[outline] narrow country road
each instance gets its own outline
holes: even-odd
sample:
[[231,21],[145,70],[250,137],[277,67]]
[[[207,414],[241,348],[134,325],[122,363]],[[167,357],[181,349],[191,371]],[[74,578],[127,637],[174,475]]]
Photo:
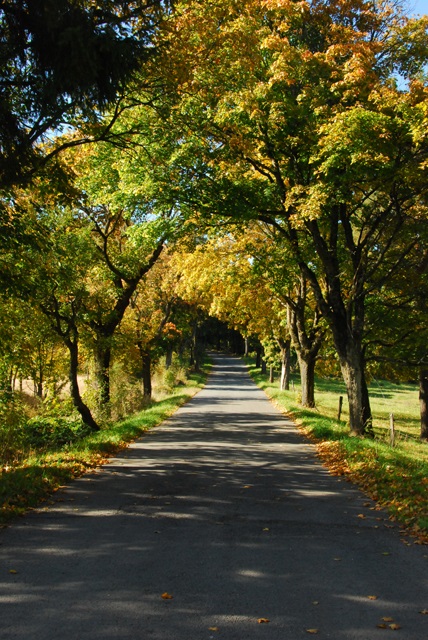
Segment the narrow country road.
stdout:
[[403,545],[398,531],[382,512],[371,510],[372,503],[347,481],[332,476],[318,463],[312,446],[306,443],[292,425],[251,381],[242,362],[236,358],[216,356],[214,370],[205,389],[161,426],[130,447],[101,470],[76,481],[55,498],[55,504],[23,517],[0,533],[0,640],[295,640],[312,636],[342,640],[375,640],[392,636],[406,640],[428,639],[428,616],[419,612],[428,609],[427,570],[428,547]]

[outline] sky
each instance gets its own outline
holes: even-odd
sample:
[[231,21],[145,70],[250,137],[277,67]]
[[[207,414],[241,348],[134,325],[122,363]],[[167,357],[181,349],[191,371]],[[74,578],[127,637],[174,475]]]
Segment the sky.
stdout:
[[411,11],[411,13],[413,13],[421,15],[428,14],[428,0],[408,0],[409,7]]

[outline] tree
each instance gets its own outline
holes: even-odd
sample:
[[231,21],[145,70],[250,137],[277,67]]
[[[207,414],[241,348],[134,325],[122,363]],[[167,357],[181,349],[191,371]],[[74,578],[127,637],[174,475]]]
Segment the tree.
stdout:
[[[96,3],[91,0],[5,0],[0,8],[0,57],[2,70],[0,112],[0,142],[2,154],[0,160],[0,180],[2,188],[20,181],[62,146],[54,139],[63,128],[74,127],[80,120],[96,124],[102,111],[122,94],[125,86],[142,64],[154,51],[151,40],[167,4],[156,0],[123,3],[104,0]],[[43,143],[49,140],[51,144],[46,148]]]
[[[93,208],[84,208],[84,214],[93,225],[94,245],[100,258],[101,264],[92,287],[92,294],[85,305],[85,322],[93,335],[96,378],[98,382],[100,405],[107,411],[110,400],[110,367],[112,351],[112,339],[124,316],[143,277],[153,266],[163,250],[165,238],[161,236],[153,238],[149,236],[147,243],[141,242],[142,238],[129,242],[128,230],[133,228],[126,221],[123,210],[113,214],[107,206]],[[99,286],[103,280],[107,287]],[[129,243],[133,247],[129,252]]]
[[[302,277],[310,286],[317,306],[331,331],[348,393],[351,433],[361,435],[371,428],[371,411],[365,375],[364,347],[366,303],[401,267],[406,256],[417,250],[426,217],[427,184],[424,170],[428,149],[426,101],[427,89],[422,73],[427,59],[427,19],[407,21],[396,6],[353,0],[305,3],[249,0],[238,5],[231,1],[207,6],[200,2],[182,3],[171,29],[171,41],[181,54],[169,76],[175,103],[172,123],[181,125],[180,136],[200,159],[192,179],[201,194],[192,189],[187,203],[204,216],[218,215],[244,221],[254,217],[273,227],[286,244]],[[406,90],[398,86],[393,77],[397,71],[408,83]]]
[[171,267],[171,258],[165,250],[161,257],[153,268],[142,279],[132,300],[128,315],[128,328],[139,351],[141,367],[141,375],[143,382],[144,396],[150,399],[152,395],[152,367],[165,353],[169,355],[175,341],[181,337],[181,332],[173,322],[174,312],[179,304],[176,288],[178,276]]
[[[257,274],[278,300],[287,309],[286,324],[291,339],[291,343],[297,354],[300,372],[301,386],[301,406],[315,407],[315,368],[317,359],[325,337],[326,329],[325,325],[322,321],[322,316],[311,292],[307,280],[296,264],[292,254],[278,236],[276,231],[269,226],[260,223],[251,225],[251,233],[246,233],[246,245],[254,261],[253,266]],[[287,357],[290,346],[286,341],[278,340],[283,357]],[[286,367],[282,365],[283,374]]]

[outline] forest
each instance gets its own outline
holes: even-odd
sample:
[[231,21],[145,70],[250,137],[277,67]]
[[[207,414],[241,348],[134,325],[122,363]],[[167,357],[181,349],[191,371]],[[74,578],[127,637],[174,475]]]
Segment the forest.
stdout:
[[206,348],[253,352],[259,364],[280,372],[280,389],[289,389],[291,371],[299,376],[301,407],[316,408],[315,376],[343,380],[349,408],[349,433],[370,438],[373,432],[369,384],[372,378],[419,385],[422,441],[428,441],[428,224],[428,17],[409,17],[405,5],[397,0],[184,0],[180,1],[7,0],[0,8],[1,95],[0,106],[0,467],[17,463],[21,452],[43,437],[81,438],[150,405],[156,384],[165,390],[181,382],[189,368],[197,371]]

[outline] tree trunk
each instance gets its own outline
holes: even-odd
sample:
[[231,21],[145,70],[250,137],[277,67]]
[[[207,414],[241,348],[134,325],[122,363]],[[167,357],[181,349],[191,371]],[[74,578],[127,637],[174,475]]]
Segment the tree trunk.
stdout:
[[316,355],[310,354],[302,354],[301,352],[297,352],[301,382],[301,406],[312,408],[315,407],[315,383],[314,381],[315,375]]
[[267,372],[267,365],[265,359],[262,359],[261,362],[261,372],[262,374],[266,374]]
[[420,403],[421,425],[421,429],[420,436],[421,440],[428,441],[428,369],[420,369],[420,390],[419,395]]
[[244,340],[244,356],[247,357],[249,353],[249,342],[248,337],[245,337]]
[[340,364],[343,378],[346,384],[349,407],[349,415],[350,431],[352,435],[361,436],[372,433],[372,417],[368,392],[362,361],[362,358],[357,349],[348,348],[346,360],[339,352]]
[[192,343],[192,348],[191,350],[192,354],[191,358],[193,367],[195,372],[200,372],[200,355],[199,346],[197,338],[197,325],[196,321],[193,328]]
[[269,382],[272,383],[274,382],[274,367],[271,365],[269,369]]
[[145,351],[141,353],[142,363],[142,369],[143,389],[144,397],[151,400],[152,394],[151,366],[151,356],[149,351]]
[[290,380],[290,349],[291,343],[289,339],[287,340],[278,340],[281,352],[281,365],[280,390],[289,390]]
[[262,350],[260,346],[257,346],[256,349],[256,368],[260,368],[261,366],[261,360]]
[[168,347],[166,354],[165,365],[167,370],[168,369],[171,367],[172,363],[173,353],[173,349],[172,347]]
[[69,339],[65,341],[69,350],[70,358],[70,362],[69,375],[71,396],[75,407],[80,414],[84,423],[95,431],[99,431],[100,427],[94,419],[88,406],[82,400],[78,384],[78,347],[77,340]]
[[98,389],[99,406],[104,410],[108,411],[110,403],[110,372],[111,350],[110,345],[97,344],[95,351],[95,373]]
[[37,374],[37,380],[34,381],[36,394],[40,399],[43,399],[44,390],[44,386],[43,367],[41,363],[39,366],[38,376]]

